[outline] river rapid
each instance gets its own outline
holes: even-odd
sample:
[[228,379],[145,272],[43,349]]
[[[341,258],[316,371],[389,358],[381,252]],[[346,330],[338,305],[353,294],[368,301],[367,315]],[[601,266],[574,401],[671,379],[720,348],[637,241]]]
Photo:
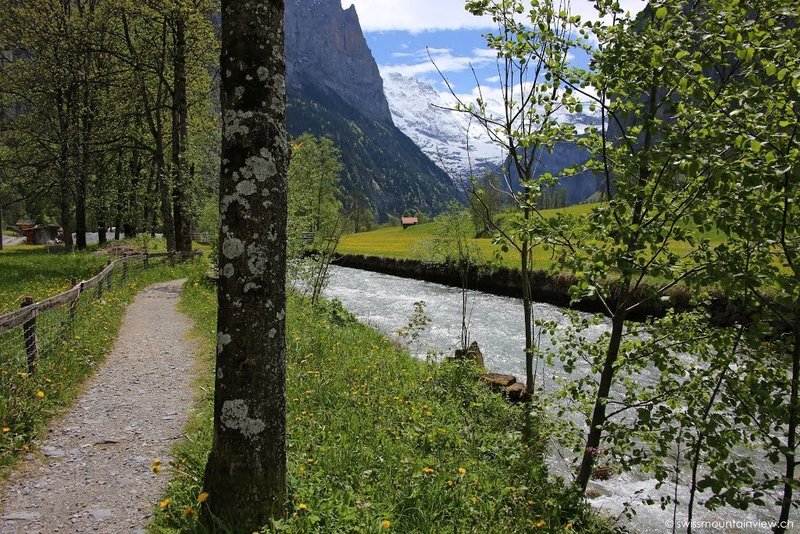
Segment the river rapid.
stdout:
[[[412,354],[423,359],[432,354],[452,354],[459,344],[461,328],[461,295],[459,289],[421,281],[366,271],[334,266],[324,295],[331,299],[336,298],[360,320],[391,336],[408,323],[416,302],[423,301],[431,323],[410,348]],[[470,291],[469,301],[470,305],[469,327],[470,339],[478,342],[483,353],[488,371],[514,375],[524,383],[524,324],[521,301],[517,299]],[[661,509],[659,505],[648,506],[640,501],[650,496],[658,503],[661,496],[674,493],[674,486],[656,489],[655,480],[639,473],[625,473],[604,481],[592,481],[590,487],[594,496],[590,501],[595,508],[615,518],[622,514],[626,503],[633,503],[637,513],[631,520],[621,517],[619,522],[632,531],[646,533],[672,532],[673,508]],[[767,532],[771,530],[767,523],[778,516],[775,508],[742,511],[726,508],[711,511],[696,505],[694,532]],[[570,322],[562,310],[549,304],[534,304],[534,313],[537,320],[552,321],[565,326]],[[549,461],[552,472],[569,479],[571,471],[566,459],[554,454]],[[605,320],[585,331],[581,335],[593,340],[609,330],[610,322]],[[545,371],[550,376],[567,376],[557,363]],[[678,507],[678,533],[687,531],[679,524],[686,515],[685,508]],[[678,499],[685,503],[688,499],[688,488],[678,487]],[[551,340],[543,335],[540,348],[545,349],[551,347]],[[588,369],[578,367],[575,374],[585,374]],[[797,527],[788,531],[800,532],[800,521],[795,520]],[[764,462],[765,469],[774,467]],[[704,494],[697,494],[702,502]]]

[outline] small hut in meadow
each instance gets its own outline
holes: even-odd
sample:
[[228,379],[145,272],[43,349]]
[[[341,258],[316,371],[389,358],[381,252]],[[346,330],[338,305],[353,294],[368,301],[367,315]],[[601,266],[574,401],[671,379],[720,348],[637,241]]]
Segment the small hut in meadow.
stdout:
[[413,226],[418,224],[419,222],[417,217],[401,217],[401,223],[403,227],[404,230],[410,226]]
[[45,244],[57,241],[60,227],[56,225],[43,224],[23,229],[22,232],[26,238],[26,244],[30,245]]

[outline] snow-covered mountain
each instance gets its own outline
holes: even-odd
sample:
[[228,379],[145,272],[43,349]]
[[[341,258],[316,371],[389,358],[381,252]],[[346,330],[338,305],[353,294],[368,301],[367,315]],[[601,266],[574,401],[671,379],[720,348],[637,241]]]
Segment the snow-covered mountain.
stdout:
[[[503,161],[505,156],[497,146],[491,142],[483,128],[466,114],[451,110],[455,107],[455,98],[438,90],[427,82],[384,69],[381,73],[384,83],[384,90],[395,125],[415,142],[429,157],[458,181],[470,175],[470,162],[474,175],[482,167],[497,168]],[[561,143],[555,147],[553,154],[544,155],[544,159],[563,162],[566,167],[583,162],[587,158],[586,152],[571,144]],[[489,110],[498,116],[502,116],[503,104],[497,89],[485,86],[481,95]],[[580,133],[590,125],[599,123],[598,118],[586,113],[561,116],[560,120],[572,122]],[[474,103],[478,94],[459,95],[465,103]],[[546,172],[557,172],[561,169],[548,168]]]
[[453,98],[438,91],[429,83],[394,72],[382,72],[385,93],[395,125],[408,136],[436,163],[456,179],[469,176],[470,159],[474,169],[489,165],[495,167],[503,161],[503,156],[497,146],[491,143],[486,134],[478,124],[471,123],[467,114],[451,111],[455,102]]

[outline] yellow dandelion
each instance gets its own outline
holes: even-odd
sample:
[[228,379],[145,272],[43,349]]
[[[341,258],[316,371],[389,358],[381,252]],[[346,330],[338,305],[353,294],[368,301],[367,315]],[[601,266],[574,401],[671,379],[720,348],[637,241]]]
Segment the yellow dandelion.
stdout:
[[8,427],[3,427],[2,430],[3,433],[6,433],[10,431],[10,428]]
[[545,521],[540,519],[540,520],[535,523],[535,527],[540,528],[544,527],[546,523]]
[[460,475],[464,475],[468,472],[467,471],[465,468],[461,467],[458,468],[458,472]]
[[202,503],[206,502],[209,496],[209,493],[207,492],[203,492],[198,495],[197,500],[198,503]]
[[162,509],[164,509],[170,505],[171,501],[171,499],[169,498],[167,498],[165,499],[159,503],[159,507]]
[[43,398],[45,397],[45,393],[43,391],[39,390],[38,392],[37,390],[36,396],[39,398]]
[[429,467],[425,467],[421,470],[426,474],[430,474],[434,473],[434,469]]
[[192,517],[196,515],[196,511],[191,507],[188,507],[184,509],[182,513],[183,517]]
[[306,503],[302,503],[302,502],[297,505],[298,510],[303,511],[308,509],[308,507]]
[[160,474],[161,470],[161,462],[158,458],[154,458],[151,465],[151,471],[155,474]]
[[448,480],[447,483],[448,486],[452,487],[454,485],[454,481],[452,480]]
[[388,520],[383,520],[381,524],[381,528],[384,529],[389,529],[391,526],[391,522]]

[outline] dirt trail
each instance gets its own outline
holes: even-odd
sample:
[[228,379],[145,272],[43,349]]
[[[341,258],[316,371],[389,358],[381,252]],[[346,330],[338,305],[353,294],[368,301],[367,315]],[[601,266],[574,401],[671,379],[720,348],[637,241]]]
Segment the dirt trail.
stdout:
[[[39,454],[23,460],[0,497],[0,533],[100,532],[143,532],[168,480],[170,447],[181,437],[192,403],[191,383],[196,347],[185,338],[193,323],[177,310],[177,304],[183,280],[149,286],[143,290],[127,309],[122,329],[112,351],[74,407],[51,431]],[[159,476],[150,472],[153,458],[160,458],[163,468]]]

